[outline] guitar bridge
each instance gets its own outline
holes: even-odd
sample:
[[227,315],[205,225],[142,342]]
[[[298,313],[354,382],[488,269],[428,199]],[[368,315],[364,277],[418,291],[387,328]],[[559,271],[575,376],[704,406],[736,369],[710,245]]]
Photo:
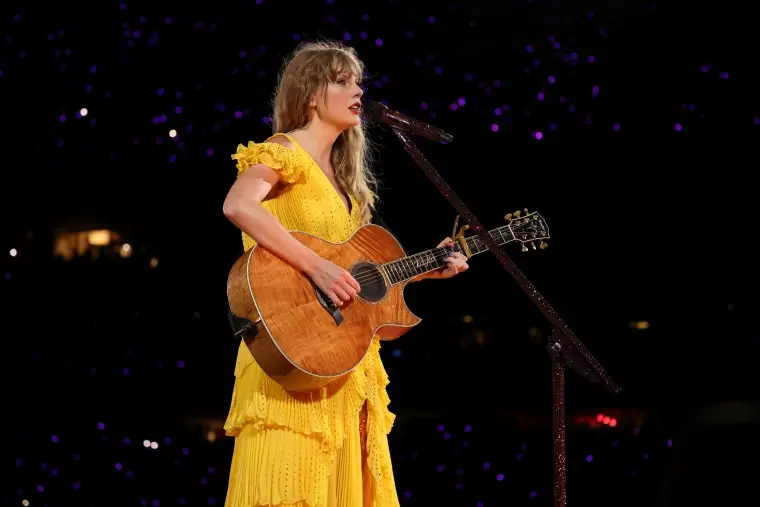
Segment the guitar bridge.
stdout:
[[310,280],[320,304],[331,316],[335,322],[336,326],[340,326],[344,322],[344,318],[340,310],[330,298],[312,281]]

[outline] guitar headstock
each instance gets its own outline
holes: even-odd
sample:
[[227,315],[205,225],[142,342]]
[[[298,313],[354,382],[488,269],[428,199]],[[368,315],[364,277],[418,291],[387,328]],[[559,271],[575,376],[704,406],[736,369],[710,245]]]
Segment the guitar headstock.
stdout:
[[543,217],[538,212],[530,212],[525,208],[524,215],[519,211],[506,215],[505,218],[508,222],[508,226],[514,237],[518,241],[522,243],[522,251],[525,252],[529,251],[528,244],[533,250],[537,249],[536,242],[539,242],[538,248],[544,249],[549,245],[543,240],[550,239],[549,229]]

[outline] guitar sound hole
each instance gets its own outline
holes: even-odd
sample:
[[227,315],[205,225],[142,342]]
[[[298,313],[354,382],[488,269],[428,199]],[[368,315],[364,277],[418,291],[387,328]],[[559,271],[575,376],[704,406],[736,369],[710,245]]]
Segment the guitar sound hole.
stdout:
[[351,270],[350,273],[361,286],[361,291],[358,295],[367,301],[374,302],[380,301],[386,295],[387,291],[385,280],[377,266],[368,262],[357,263]]

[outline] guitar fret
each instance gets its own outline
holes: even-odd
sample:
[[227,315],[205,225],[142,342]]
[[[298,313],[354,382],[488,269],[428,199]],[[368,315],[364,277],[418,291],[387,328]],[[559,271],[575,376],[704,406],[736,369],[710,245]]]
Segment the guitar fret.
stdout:
[[400,258],[396,263],[398,271],[402,279],[406,278],[406,268],[404,264],[404,262],[405,258]]
[[[508,225],[489,232],[492,238],[499,244],[504,244],[514,239],[514,237]],[[481,241],[479,237],[475,236],[467,239],[468,245],[473,254],[481,253],[487,250],[487,246]]]
[[416,276],[415,268],[414,264],[409,257],[408,257],[404,259],[405,272],[407,276],[407,277],[411,278],[415,276]]
[[[388,278],[393,285],[409,280],[420,275],[446,266],[445,259],[453,252],[464,253],[460,244],[456,243],[451,247],[440,247],[389,262],[382,266]],[[516,239],[509,225],[492,230],[488,232],[497,244],[502,245]],[[473,256],[485,251],[489,248],[476,236],[465,239],[468,248]]]
[[409,278],[416,276],[415,267],[412,257],[406,257],[401,260],[404,266],[405,270],[405,275]]
[[394,274],[396,278],[396,283],[400,282],[403,278],[399,267],[397,262],[394,262],[393,265],[394,270]]

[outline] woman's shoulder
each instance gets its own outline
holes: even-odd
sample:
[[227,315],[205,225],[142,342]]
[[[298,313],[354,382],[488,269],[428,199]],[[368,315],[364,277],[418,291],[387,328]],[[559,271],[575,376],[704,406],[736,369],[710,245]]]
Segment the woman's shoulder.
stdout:
[[279,151],[283,147],[295,152],[297,151],[297,147],[287,134],[278,133],[260,141],[248,141],[247,144],[239,144],[237,148],[237,152],[252,150],[272,150]]
[[271,136],[264,141],[264,143],[272,143],[280,145],[288,148],[292,150],[292,151],[296,151],[296,147],[289,135],[281,133],[278,133]]

